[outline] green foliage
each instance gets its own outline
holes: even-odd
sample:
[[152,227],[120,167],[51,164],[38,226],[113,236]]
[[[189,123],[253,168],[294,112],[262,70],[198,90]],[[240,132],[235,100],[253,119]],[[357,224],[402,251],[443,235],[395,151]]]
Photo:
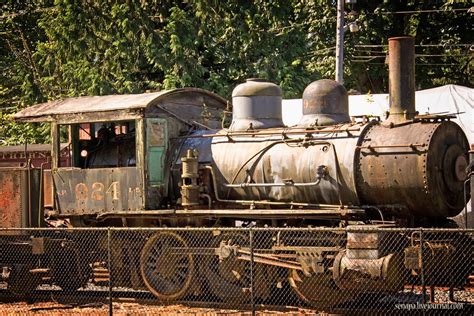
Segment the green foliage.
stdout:
[[29,143],[35,143],[48,142],[50,138],[50,130],[48,124],[35,124],[19,123],[12,120],[12,114],[6,114],[0,111],[0,134],[2,137],[0,140],[0,146],[7,145],[13,145]]
[[[360,9],[359,23],[362,27],[360,32],[346,36],[346,65],[345,69],[346,85],[362,92],[370,90],[375,93],[388,92],[388,68],[384,63],[385,55],[387,51],[386,47],[372,48],[355,47],[359,44],[386,45],[389,37],[405,35],[415,36],[416,50],[416,83],[417,89],[425,89],[446,84],[473,85],[472,69],[474,62],[474,57],[469,48],[473,41],[472,32],[465,31],[466,25],[472,25],[474,16],[467,12],[468,5],[467,1],[448,1],[444,3],[436,1],[359,1],[357,5]],[[362,63],[355,63],[356,57],[361,55],[370,56]]]
[[[282,87],[286,98],[299,98],[308,82],[323,78],[334,78],[335,51],[336,1],[312,0],[184,0],[180,1],[158,0],[141,1],[53,0],[8,0],[1,5],[0,28],[0,105],[1,117],[0,140],[4,143],[39,142],[48,141],[48,129],[43,125],[29,126],[11,122],[10,114],[29,105],[68,96],[138,93],[144,91],[188,86],[208,89],[228,98],[234,86],[250,77],[259,77],[273,81]],[[415,36],[417,45],[444,44],[444,47],[417,47],[417,86],[421,89],[448,83],[470,85],[473,58],[460,43],[472,43],[472,35],[462,28],[472,24],[472,15],[451,9],[466,7],[466,3],[450,1],[444,3],[419,1],[359,1],[355,7],[360,13],[358,20],[362,30],[357,33],[347,33],[345,37],[345,84],[348,89],[378,93],[387,91],[387,68],[384,64],[385,47],[361,49],[360,44],[386,44],[388,37],[409,34]],[[415,11],[441,8],[443,12],[426,13],[392,14],[393,11]],[[361,55],[371,57],[360,60]]]

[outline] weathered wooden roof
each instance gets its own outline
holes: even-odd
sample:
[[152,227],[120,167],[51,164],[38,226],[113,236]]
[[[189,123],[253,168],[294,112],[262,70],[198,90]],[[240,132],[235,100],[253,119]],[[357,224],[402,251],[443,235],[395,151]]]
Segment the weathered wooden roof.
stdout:
[[67,121],[67,118],[76,117],[79,122],[83,116],[84,120],[89,118],[96,117],[98,113],[105,113],[109,119],[130,119],[139,116],[142,110],[171,96],[175,96],[179,94],[198,94],[207,96],[225,106],[226,100],[215,94],[206,90],[195,88],[178,88],[180,89],[166,90],[157,92],[136,94],[97,96],[87,96],[70,98],[57,100],[35,105],[27,108],[15,114],[14,119],[21,121],[37,122],[56,121]]

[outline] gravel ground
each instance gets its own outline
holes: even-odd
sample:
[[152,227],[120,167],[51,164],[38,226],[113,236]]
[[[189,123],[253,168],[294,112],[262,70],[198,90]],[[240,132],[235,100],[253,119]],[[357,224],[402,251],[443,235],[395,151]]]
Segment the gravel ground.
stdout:
[[[74,307],[74,306],[48,302],[38,302],[33,304],[29,304],[25,302],[16,302],[8,304],[0,304],[0,315],[49,315],[53,316],[66,315],[109,315],[108,305],[93,304]],[[223,316],[230,315],[235,316],[246,315],[251,315],[251,312],[246,311],[204,308],[187,307],[182,305],[160,306],[143,305],[134,303],[113,303],[113,314],[121,316],[127,315],[186,315],[207,316],[216,315]],[[300,309],[290,312],[268,311],[260,311],[256,313],[261,316],[270,315],[318,315],[318,313],[308,310]]]
[[[408,303],[414,303],[418,302],[421,303],[423,299],[422,295],[422,291],[421,287],[417,286],[412,290],[407,288],[401,293],[387,297],[387,299],[392,299],[393,302]],[[462,302],[468,304],[474,304],[474,292],[472,288],[468,290],[454,290],[454,302]],[[435,288],[435,294],[434,303],[450,303],[449,298],[449,290],[446,288]],[[429,301],[430,290],[427,286],[426,291],[427,296],[426,300]]]
[[[52,294],[50,302],[38,302],[31,303],[20,301],[4,303],[0,302],[0,316],[8,315],[109,315],[108,305],[99,302],[83,304],[62,304],[55,301]],[[201,316],[220,315],[251,315],[251,312],[232,309],[227,309],[196,307],[190,307],[183,305],[169,305],[163,306],[142,304],[129,301],[125,298],[113,302],[114,315],[197,315]],[[432,308],[433,306],[424,306],[420,286],[412,288],[407,286],[403,291],[396,294],[381,297],[373,296],[362,297],[357,301],[345,306],[340,306],[340,312],[356,311],[360,312],[366,310],[369,305],[371,309],[379,309],[380,312],[392,310],[396,307],[409,308]],[[461,304],[461,311],[472,311],[474,307],[474,290],[471,288],[463,291],[458,290],[454,292],[455,301]],[[295,307],[286,311],[258,311],[256,315],[327,315],[327,313],[319,313],[312,310]],[[447,288],[435,288],[435,304],[451,307],[453,303],[449,301]],[[99,290],[99,288],[93,287],[86,290]],[[429,296],[425,300],[429,304]],[[429,295],[429,287],[426,292]]]
[[[0,303],[0,316],[7,315],[50,315],[54,316],[65,315],[109,315],[108,305],[100,303],[92,303],[80,305],[67,305],[54,302],[37,302],[33,303],[21,302],[15,302],[11,303]],[[130,302],[114,302],[113,307],[114,315],[193,315],[197,316],[226,315],[251,315],[251,311],[243,311],[232,309],[223,309],[196,307],[190,307],[182,305],[171,305],[163,306],[142,304]],[[422,304],[422,298],[421,293],[416,288],[413,292],[406,290],[402,293],[373,300],[370,308],[375,308],[380,307],[382,312],[383,310],[388,311],[393,309],[395,305],[410,305],[419,308],[418,303]],[[299,308],[288,311],[258,311],[257,315],[263,316],[268,315],[329,315],[326,313],[319,313],[312,310]],[[470,291],[455,291],[455,299],[462,302],[461,311],[471,311],[474,303],[474,292]],[[436,290],[436,304],[453,304],[448,301],[447,291]],[[367,309],[367,303],[360,306],[347,306],[338,311],[342,312],[355,311],[360,312]],[[385,310],[388,306],[389,310]]]

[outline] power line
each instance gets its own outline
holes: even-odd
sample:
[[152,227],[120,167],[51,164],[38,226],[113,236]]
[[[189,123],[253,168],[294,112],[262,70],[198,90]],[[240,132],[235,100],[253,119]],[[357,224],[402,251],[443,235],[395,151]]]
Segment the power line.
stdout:
[[[460,44],[423,44],[415,45],[415,47],[470,47],[474,44],[468,44],[462,43]],[[357,44],[352,46],[356,47],[369,48],[374,47],[372,48],[384,47],[388,47],[388,44]]]
[[459,64],[451,63],[429,63],[423,64],[425,63],[421,63],[416,65],[417,67],[420,66],[459,66]]
[[331,51],[335,49],[335,46],[331,47],[329,47],[313,51],[311,51],[307,53],[300,57],[309,57],[317,55],[322,55],[330,53]]
[[415,54],[415,57],[449,57],[453,56],[456,57],[463,56],[467,56],[464,54]]
[[[418,63],[417,62],[416,67],[423,66],[459,66],[459,64],[453,63]],[[354,60],[351,62],[358,63],[364,63],[368,65],[385,65],[385,63],[370,63],[371,60]]]
[[387,12],[379,11],[380,12],[367,13],[367,15],[381,15],[402,14],[409,14],[420,13],[424,13],[449,12],[457,12],[461,11],[470,12],[471,8],[459,8],[455,9],[440,9],[420,10],[399,11],[391,11]]
[[385,55],[383,56],[387,55],[388,52],[384,51],[378,51],[368,50],[354,49],[354,52],[361,53],[372,54]]
[[[463,54],[415,54],[416,59],[417,58],[422,57],[453,57],[466,56]],[[386,53],[385,55],[354,55],[351,57],[356,58],[384,58],[386,57]]]
[[[360,48],[355,47],[357,48],[353,48],[352,51],[360,53],[375,54],[384,54],[384,55],[388,53],[388,50],[382,48],[381,50],[380,50],[376,48],[369,48],[365,49],[358,47]],[[416,50],[420,52],[419,54],[421,54],[421,52],[430,52],[434,51],[430,48],[426,48],[420,47],[421,48]],[[470,47],[474,48],[474,44]],[[442,48],[447,48],[445,47],[439,47]],[[446,51],[448,50],[443,50]]]

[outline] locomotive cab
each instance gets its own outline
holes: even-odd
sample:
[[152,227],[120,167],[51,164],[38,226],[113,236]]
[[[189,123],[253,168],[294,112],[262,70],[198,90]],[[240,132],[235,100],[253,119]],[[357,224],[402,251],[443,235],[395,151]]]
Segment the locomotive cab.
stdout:
[[[171,140],[187,134],[197,126],[212,128],[220,127],[221,113],[225,108],[227,102],[220,97],[202,89],[189,88],[134,95],[119,95],[92,97],[81,97],[55,101],[30,107],[15,115],[16,120],[33,122],[46,121],[51,123],[52,154],[52,174],[54,186],[54,208],[48,215],[58,218],[82,219],[78,225],[83,225],[83,219],[95,219],[102,216],[125,216],[130,213],[134,213],[160,209],[168,204],[169,179],[170,175],[168,154],[174,149],[169,145]],[[68,141],[71,157],[71,166],[63,165],[59,159],[60,141],[66,136]]]

